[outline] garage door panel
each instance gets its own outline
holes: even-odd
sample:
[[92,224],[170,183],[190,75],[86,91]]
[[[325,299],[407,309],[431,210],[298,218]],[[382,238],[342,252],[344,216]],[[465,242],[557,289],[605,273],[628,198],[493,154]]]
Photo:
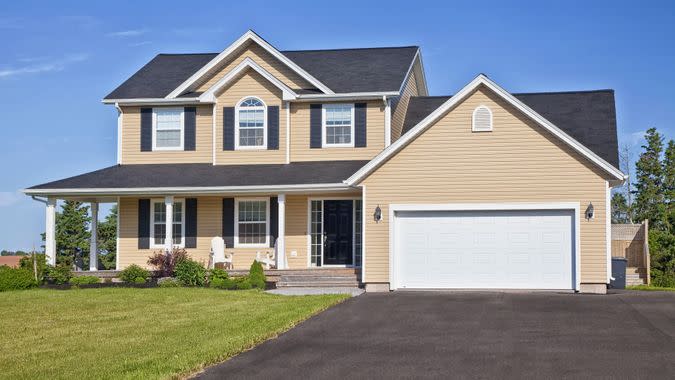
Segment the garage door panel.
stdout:
[[410,288],[500,288],[573,289],[573,210],[536,210],[532,211],[465,211],[397,212],[396,217],[396,274],[398,287]]

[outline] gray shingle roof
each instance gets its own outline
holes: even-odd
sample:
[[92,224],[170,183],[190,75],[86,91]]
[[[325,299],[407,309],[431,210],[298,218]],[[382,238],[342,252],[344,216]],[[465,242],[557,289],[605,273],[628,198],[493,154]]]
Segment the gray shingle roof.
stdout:
[[34,186],[28,189],[116,189],[121,188],[206,187],[243,186],[323,184],[341,183],[369,161],[317,161],[285,164],[241,165],[213,165],[209,163],[177,164],[152,164],[118,165],[68,178]]
[[[417,51],[417,46],[403,47],[324,50],[282,51],[283,54],[336,93],[398,91]],[[166,96],[217,55],[215,52],[205,54],[159,54],[108,95],[104,99],[161,98]],[[314,89],[298,89],[302,93]]]
[[[619,167],[614,90],[596,90],[590,91],[532,93],[512,94],[518,99],[615,167]],[[452,96],[435,96],[433,97],[412,97],[409,106],[404,122],[403,129],[403,135]]]

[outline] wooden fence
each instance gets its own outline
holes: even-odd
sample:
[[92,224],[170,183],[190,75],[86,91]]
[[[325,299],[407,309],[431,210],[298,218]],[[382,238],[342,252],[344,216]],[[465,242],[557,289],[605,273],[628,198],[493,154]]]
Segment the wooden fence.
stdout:
[[627,259],[627,270],[633,269],[640,273],[645,275],[646,284],[650,284],[650,264],[648,238],[648,221],[646,220],[641,224],[611,224],[611,251],[612,257],[622,257]]

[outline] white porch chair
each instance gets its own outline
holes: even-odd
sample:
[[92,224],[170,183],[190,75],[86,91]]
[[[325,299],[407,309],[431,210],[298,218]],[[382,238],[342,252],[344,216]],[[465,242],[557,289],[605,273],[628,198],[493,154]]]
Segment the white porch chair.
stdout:
[[276,268],[276,253],[267,251],[265,252],[258,251],[256,254],[256,261],[260,262],[264,266],[266,270],[268,270],[272,268]]
[[211,244],[210,264],[209,266],[212,270],[217,263],[223,263],[226,269],[233,269],[233,253],[225,253],[226,247],[223,238],[217,236],[212,239]]

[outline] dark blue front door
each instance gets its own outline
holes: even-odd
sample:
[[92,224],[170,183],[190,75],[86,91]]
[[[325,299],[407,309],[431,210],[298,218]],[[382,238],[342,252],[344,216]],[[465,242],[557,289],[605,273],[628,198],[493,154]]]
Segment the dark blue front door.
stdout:
[[324,218],[323,222],[324,232],[324,238],[323,265],[353,265],[353,200],[324,200]]

